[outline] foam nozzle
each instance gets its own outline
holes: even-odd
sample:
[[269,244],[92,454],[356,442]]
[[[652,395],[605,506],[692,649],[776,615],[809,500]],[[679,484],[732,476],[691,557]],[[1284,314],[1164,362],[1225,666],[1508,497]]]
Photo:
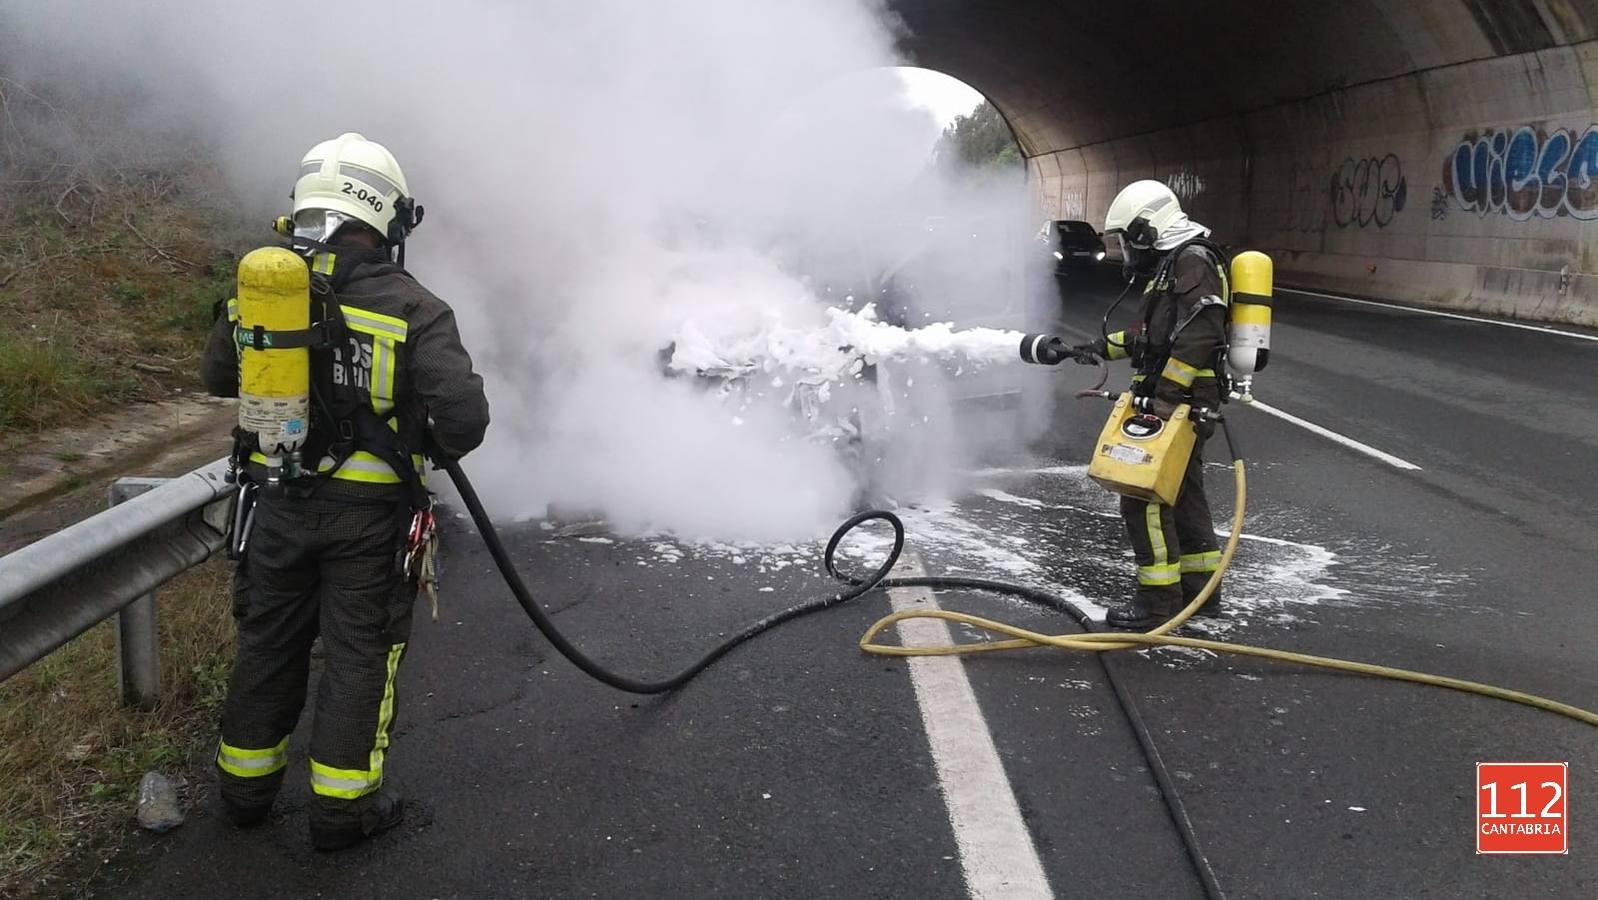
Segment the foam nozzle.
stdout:
[[1023,336],[1020,346],[1020,356],[1023,362],[1042,365],[1057,365],[1070,358],[1071,354],[1063,339],[1059,336],[1046,334],[1028,334]]

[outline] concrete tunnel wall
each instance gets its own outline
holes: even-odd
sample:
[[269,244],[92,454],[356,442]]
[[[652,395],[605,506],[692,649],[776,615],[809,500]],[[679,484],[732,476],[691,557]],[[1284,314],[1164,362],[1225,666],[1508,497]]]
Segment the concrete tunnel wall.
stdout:
[[1131,180],[1154,177],[1172,186],[1192,214],[1232,247],[1262,249],[1275,257],[1280,284],[1541,320],[1598,326],[1598,113],[1598,0],[1349,0],[1339,3],[1226,0],[1198,4],[1150,0],[1105,8],[1073,3],[892,0],[905,25],[904,48],[918,64],[961,78],[988,96],[1014,127],[1047,215],[1100,222],[1115,191]]

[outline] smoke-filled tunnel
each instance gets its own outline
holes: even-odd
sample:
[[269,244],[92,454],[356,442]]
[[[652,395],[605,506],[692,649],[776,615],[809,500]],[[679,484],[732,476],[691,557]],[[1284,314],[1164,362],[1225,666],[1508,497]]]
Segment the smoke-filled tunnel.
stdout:
[[901,48],[916,64],[955,76],[985,94],[1011,123],[1048,216],[1100,220],[1118,187],[1138,178],[1156,178],[1172,186],[1196,219],[1213,227],[1222,243],[1268,251],[1277,259],[1279,281],[1295,286],[1551,321],[1598,325],[1598,268],[1585,222],[1598,218],[1598,4],[1588,0],[1400,0],[1071,3],[1034,1],[889,0],[903,24]]

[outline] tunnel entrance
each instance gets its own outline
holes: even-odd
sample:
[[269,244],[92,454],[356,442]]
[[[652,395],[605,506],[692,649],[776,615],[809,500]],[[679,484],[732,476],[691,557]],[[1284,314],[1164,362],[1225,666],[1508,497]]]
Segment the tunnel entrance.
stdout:
[[889,0],[902,25],[899,50],[915,62],[962,79],[989,97],[1014,128],[1045,215],[1058,219],[1100,219],[1119,187],[1145,177],[1169,184],[1195,219],[1213,228],[1218,242],[1269,252],[1284,284],[1357,296],[1588,325],[1598,324],[1598,271],[1583,236],[1585,222],[1598,216],[1598,123],[1589,61],[1598,42],[1598,14],[1591,3],[1528,3],[1494,0],[1288,4],[1235,0],[1206,4],[1036,5]]

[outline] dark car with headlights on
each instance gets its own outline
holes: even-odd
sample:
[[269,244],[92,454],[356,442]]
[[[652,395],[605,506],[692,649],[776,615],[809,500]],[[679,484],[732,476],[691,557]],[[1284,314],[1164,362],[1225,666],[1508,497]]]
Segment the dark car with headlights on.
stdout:
[[1101,236],[1089,222],[1075,220],[1054,220],[1045,224],[1042,236],[1052,251],[1055,261],[1055,269],[1057,273],[1103,261],[1106,255],[1106,248]]

